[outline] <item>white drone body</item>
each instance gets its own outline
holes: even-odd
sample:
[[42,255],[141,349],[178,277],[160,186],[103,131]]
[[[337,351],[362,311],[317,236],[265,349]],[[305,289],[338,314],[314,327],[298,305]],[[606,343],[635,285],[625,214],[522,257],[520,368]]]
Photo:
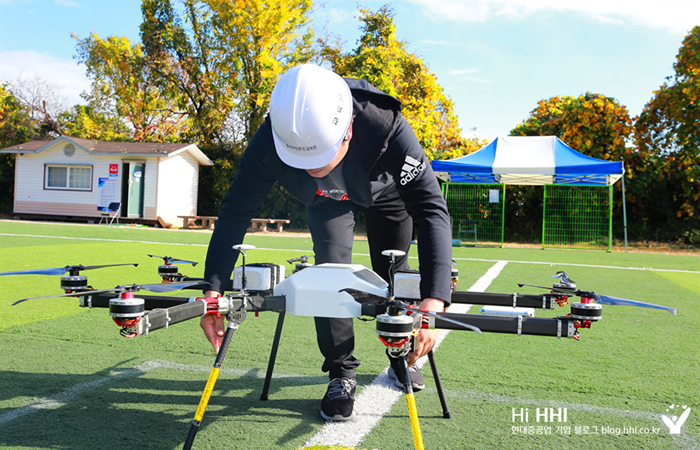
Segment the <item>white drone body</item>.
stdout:
[[353,318],[362,316],[362,306],[349,294],[340,290],[347,288],[355,289],[386,298],[388,294],[388,284],[373,271],[361,265],[351,264],[321,264],[306,268],[288,277],[274,288],[274,295],[284,295],[286,299],[286,312],[294,315],[333,318]]

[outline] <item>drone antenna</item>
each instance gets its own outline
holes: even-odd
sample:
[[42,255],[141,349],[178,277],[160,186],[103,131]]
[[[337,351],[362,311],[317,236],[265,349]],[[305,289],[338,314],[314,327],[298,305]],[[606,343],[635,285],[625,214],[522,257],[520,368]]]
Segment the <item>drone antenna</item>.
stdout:
[[256,247],[252,245],[244,244],[238,244],[240,245],[235,245],[231,248],[240,252],[242,256],[242,260],[241,275],[242,276],[241,283],[241,294],[245,294],[246,287],[247,281],[246,283],[245,266],[246,266],[245,259],[246,255],[245,251],[255,249]]
[[394,279],[396,268],[396,256],[403,256],[407,253],[400,250],[386,250],[382,251],[382,255],[390,257],[389,258],[390,265],[389,270],[389,283],[388,293],[390,299],[394,299]]

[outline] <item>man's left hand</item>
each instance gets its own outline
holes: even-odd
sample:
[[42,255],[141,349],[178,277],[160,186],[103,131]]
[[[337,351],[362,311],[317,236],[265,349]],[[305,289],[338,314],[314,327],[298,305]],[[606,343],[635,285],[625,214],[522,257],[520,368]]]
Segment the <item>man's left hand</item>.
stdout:
[[[439,333],[439,329],[421,329],[415,338],[417,341],[416,350],[407,356],[407,363],[410,368],[419,358],[427,354],[434,346],[437,340]],[[427,298],[422,301],[419,309],[424,311],[439,312],[444,312],[444,301],[433,298]]]

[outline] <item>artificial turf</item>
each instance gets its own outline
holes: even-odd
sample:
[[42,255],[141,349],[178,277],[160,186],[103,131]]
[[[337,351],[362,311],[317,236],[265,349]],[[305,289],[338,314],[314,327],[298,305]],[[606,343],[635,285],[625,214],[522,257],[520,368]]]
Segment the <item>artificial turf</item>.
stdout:
[[[566,270],[582,289],[676,307],[679,315],[653,309],[605,306],[602,320],[581,333],[581,340],[452,331],[437,351],[436,358],[453,418],[444,419],[428,366],[424,368],[428,389],[416,395],[424,440],[428,449],[537,448],[692,448],[700,438],[700,261],[697,256],[635,253],[518,249],[454,248],[460,274],[459,290],[466,290],[498,260],[510,261],[487,291],[537,293],[533,288],[517,288],[517,283],[547,284],[556,270]],[[9,306],[18,298],[61,293],[57,276],[21,275],[0,278],[0,448],[138,448],[181,449],[215,355],[201,334],[196,319],[134,339],[121,338],[105,309],[80,309],[75,298],[35,300]],[[299,448],[324,424],[317,410],[326,385],[311,318],[287,316],[268,402],[259,399],[278,313],[268,312],[249,316],[236,333],[195,443],[195,448]],[[95,287],[158,282],[156,267],[162,262],[146,254],[167,255],[203,263],[197,266],[181,265],[182,273],[201,277],[209,233],[192,231],[0,221],[0,271],[61,267],[70,264],[140,264],[83,272]],[[405,402],[399,401],[361,443],[361,448],[389,450],[413,447]],[[312,253],[309,238],[254,234],[245,241],[260,248],[249,253],[249,261],[285,264],[287,259]],[[359,386],[369,384],[388,363],[371,322],[356,321]],[[660,418],[673,403],[693,408],[679,435],[670,435]],[[567,422],[535,422],[536,409],[567,407]],[[366,242],[357,240],[354,249],[356,263],[369,265]],[[566,307],[553,311],[536,311],[539,317],[566,314]],[[527,423],[520,420],[520,410],[529,412]]]

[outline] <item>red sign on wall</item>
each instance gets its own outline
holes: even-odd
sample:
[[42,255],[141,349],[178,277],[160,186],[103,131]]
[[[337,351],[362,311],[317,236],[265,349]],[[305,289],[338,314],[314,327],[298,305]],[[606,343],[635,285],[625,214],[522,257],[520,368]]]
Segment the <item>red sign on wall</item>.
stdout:
[[119,171],[118,172],[119,166],[118,164],[110,164],[109,167],[109,174],[112,175],[118,175]]

